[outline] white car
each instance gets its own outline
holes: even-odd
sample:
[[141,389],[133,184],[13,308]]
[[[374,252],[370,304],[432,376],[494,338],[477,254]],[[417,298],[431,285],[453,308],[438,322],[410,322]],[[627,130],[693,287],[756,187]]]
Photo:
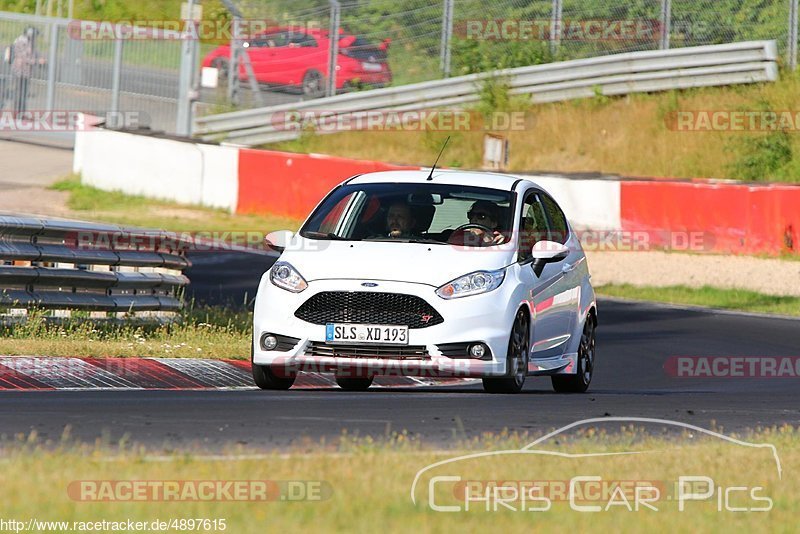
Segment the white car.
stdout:
[[582,246],[555,200],[532,181],[502,174],[438,171],[389,171],[358,175],[338,185],[321,201],[297,234],[277,233],[270,237],[271,246],[283,254],[261,279],[255,304],[252,365],[255,382],[261,389],[289,389],[299,371],[335,372],[338,385],[347,390],[366,390],[376,375],[481,377],[486,392],[519,393],[527,376],[549,375],[557,392],[585,392],[591,382],[595,361],[596,300]]

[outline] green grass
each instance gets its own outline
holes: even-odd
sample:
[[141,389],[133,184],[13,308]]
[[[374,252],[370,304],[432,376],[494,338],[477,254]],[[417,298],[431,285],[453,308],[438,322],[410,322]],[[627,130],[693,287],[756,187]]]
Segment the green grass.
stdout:
[[52,185],[51,189],[69,192],[68,207],[76,212],[77,217],[91,218],[93,220],[140,227],[158,228],[174,231],[217,231],[260,232],[265,234],[277,230],[285,229],[294,230],[299,228],[300,221],[286,217],[266,215],[250,215],[232,214],[224,210],[179,204],[172,202],[154,200],[141,196],[128,195],[117,191],[105,191],[82,184],[79,177],[73,175]]
[[793,316],[800,316],[800,298],[796,297],[766,295],[752,291],[735,289],[723,289],[707,286],[699,288],[692,288],[684,286],[654,287],[638,287],[627,284],[609,284],[595,288],[598,294],[608,296],[651,301],[699,306],[712,308]]
[[[656,451],[637,455],[582,458],[530,455],[484,457],[438,467],[422,475],[415,494],[416,505],[409,496],[417,472],[434,462],[453,458],[466,453],[517,449],[537,436],[504,432],[469,441],[453,440],[445,450],[421,443],[402,431],[381,440],[347,438],[328,444],[298,442],[284,453],[278,450],[257,456],[202,458],[192,446],[164,454],[139,447],[125,439],[119,448],[72,445],[67,433],[63,439],[53,436],[49,445],[35,435],[19,436],[17,443],[4,450],[4,482],[0,491],[6,518],[70,521],[148,521],[186,518],[225,519],[227,532],[240,533],[272,531],[372,532],[377,524],[385,532],[741,532],[794,532],[800,491],[800,435],[790,427],[760,431],[743,439],[776,446],[783,468],[783,479],[778,478],[771,452],[685,434],[662,437],[618,425],[606,432],[594,428],[538,447],[556,452],[583,452]],[[572,511],[567,500],[553,499],[550,511],[486,511],[482,502],[474,502],[471,511],[451,513],[432,511],[427,500],[428,483],[433,475],[457,476],[469,481],[535,481],[568,482],[573,476],[596,475],[607,481],[652,481],[664,483],[664,495],[656,504],[658,510],[629,511],[621,505],[596,514]],[[77,489],[83,481],[133,481],[307,481],[325,488],[318,499],[257,501],[169,501],[77,502],[70,488]],[[680,512],[672,489],[679,475],[709,476],[717,487],[761,486],[760,496],[772,499],[774,508],[766,513],[718,511],[716,496],[704,502],[688,503],[685,511]],[[452,482],[438,482],[437,504],[460,505]],[[734,492],[731,505],[756,506],[761,504]],[[232,447],[228,453],[246,453],[263,444]],[[608,496],[588,503],[604,506]],[[528,501],[530,507],[542,503]]]
[[[783,71],[779,82],[629,95],[621,97],[598,97],[546,104],[526,104],[514,110],[524,112],[524,127],[494,131],[510,141],[508,171],[600,172],[627,176],[656,176],[686,178],[725,178],[763,182],[800,183],[800,137],[795,132],[677,131],[670,117],[677,111],[783,111],[795,109],[800,88],[800,74]],[[444,138],[452,135],[442,159],[445,165],[476,169],[482,166],[485,123],[476,116],[467,127],[456,131],[420,131],[368,130],[312,135],[300,142],[275,143],[266,147],[281,150],[299,150],[360,159],[371,159],[410,164],[430,165],[435,158]]]
[[47,322],[43,311],[32,310],[25,322],[0,326],[0,354],[14,356],[19,355],[61,357],[166,357],[244,359],[250,358],[250,336],[252,321],[252,313],[219,307],[198,307],[190,305],[179,314],[177,322],[169,325],[139,324],[133,322],[112,324],[85,320],[77,316],[62,323]]

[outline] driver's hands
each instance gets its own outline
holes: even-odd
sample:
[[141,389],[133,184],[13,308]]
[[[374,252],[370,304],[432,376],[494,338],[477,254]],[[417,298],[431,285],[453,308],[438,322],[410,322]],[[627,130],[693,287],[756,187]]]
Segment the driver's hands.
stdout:
[[484,230],[477,228],[471,228],[466,231],[477,237],[481,238],[483,243],[496,245],[501,244],[505,241],[505,236],[501,233],[495,230],[490,236]]

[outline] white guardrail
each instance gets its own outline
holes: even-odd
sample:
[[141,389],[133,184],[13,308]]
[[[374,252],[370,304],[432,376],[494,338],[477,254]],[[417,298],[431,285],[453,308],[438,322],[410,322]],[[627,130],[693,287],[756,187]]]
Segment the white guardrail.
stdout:
[[374,110],[401,111],[458,107],[479,101],[478,91],[482,81],[493,76],[505,78],[513,95],[529,94],[535,104],[604,95],[620,95],[632,93],[774,81],[778,79],[776,41],[754,41],[727,44],[620,54],[517,68],[381,89],[350,93],[314,100],[200,117],[196,118],[194,134],[206,141],[222,141],[236,145],[249,146],[295,139],[301,134],[297,129],[285,130],[282,117],[289,111],[324,112],[326,116],[353,115]]

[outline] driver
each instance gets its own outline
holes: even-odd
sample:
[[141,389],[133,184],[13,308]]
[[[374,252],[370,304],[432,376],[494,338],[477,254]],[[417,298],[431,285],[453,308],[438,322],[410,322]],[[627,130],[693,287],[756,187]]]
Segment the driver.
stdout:
[[[502,244],[506,238],[500,231],[498,227],[500,215],[499,214],[500,209],[494,202],[483,200],[479,200],[473,203],[467,214],[468,219],[470,224],[483,226],[487,229],[478,228],[469,228],[467,231],[473,235],[482,239],[483,243],[488,244]],[[485,231],[486,229],[491,230],[491,234]]]

